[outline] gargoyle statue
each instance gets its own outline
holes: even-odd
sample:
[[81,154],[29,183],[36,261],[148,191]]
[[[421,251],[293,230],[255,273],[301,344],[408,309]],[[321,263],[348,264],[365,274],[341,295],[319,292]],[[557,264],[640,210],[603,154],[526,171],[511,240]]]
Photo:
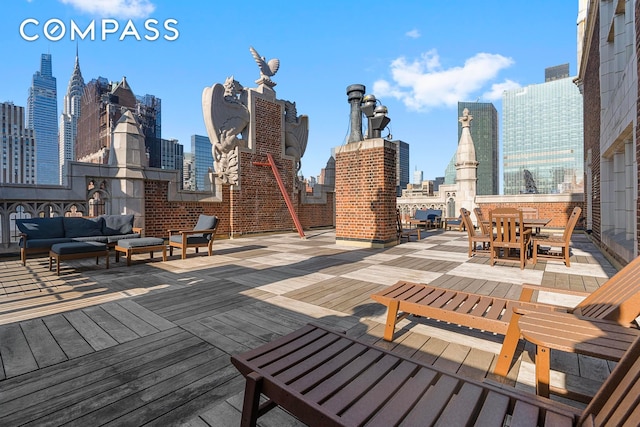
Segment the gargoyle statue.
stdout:
[[226,79],[224,85],[218,83],[203,90],[202,97],[202,104],[204,120],[208,135],[212,145],[212,151],[216,175],[225,183],[232,184],[238,184],[238,146],[242,141],[241,137],[249,122],[249,111],[240,98],[244,88],[231,76]]
[[279,68],[280,64],[279,59],[275,58],[271,59],[267,62],[265,58],[260,56],[256,50],[252,47],[249,47],[250,50],[255,60],[259,67],[260,71],[260,79],[254,83],[261,84],[265,84],[266,86],[273,87],[277,84],[269,78],[276,74]]
[[308,116],[305,115],[297,116],[297,111],[295,102],[285,101],[285,154],[294,157],[296,162],[296,171],[299,172],[301,165],[301,157],[303,156],[306,149],[308,138]]

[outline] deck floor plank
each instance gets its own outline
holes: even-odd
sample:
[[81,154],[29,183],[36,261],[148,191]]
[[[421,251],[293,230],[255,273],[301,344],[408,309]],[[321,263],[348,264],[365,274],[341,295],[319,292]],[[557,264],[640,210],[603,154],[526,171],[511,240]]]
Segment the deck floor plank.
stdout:
[[21,323],[20,325],[34,357],[37,363],[40,368],[56,364],[68,360],[68,358],[51,333],[42,319],[33,319]]

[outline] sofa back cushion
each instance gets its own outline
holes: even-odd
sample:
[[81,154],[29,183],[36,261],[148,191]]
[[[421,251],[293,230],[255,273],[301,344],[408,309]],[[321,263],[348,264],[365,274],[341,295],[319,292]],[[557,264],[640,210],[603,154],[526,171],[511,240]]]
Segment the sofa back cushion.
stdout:
[[65,237],[72,238],[78,237],[101,236],[103,227],[103,218],[101,217],[92,218],[74,217],[64,217],[63,221],[65,233]]
[[[211,216],[200,214],[197,223],[194,228],[193,231],[202,230],[207,230],[216,229],[218,221],[218,218],[215,216]],[[211,233],[206,234],[192,234],[191,237],[204,237],[211,240]]]
[[119,235],[132,233],[133,229],[134,214],[127,214],[125,215],[102,215],[103,221],[103,235]]
[[37,218],[16,219],[16,225],[21,232],[27,235],[27,239],[48,239],[61,238],[65,237],[62,217],[55,217],[43,218],[35,217]]

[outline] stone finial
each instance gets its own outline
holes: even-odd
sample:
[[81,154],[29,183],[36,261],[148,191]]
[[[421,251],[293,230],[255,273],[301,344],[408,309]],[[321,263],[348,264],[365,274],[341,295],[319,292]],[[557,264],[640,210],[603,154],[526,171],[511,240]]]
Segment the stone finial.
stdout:
[[470,127],[470,123],[473,119],[473,116],[469,114],[469,112],[468,108],[464,108],[462,117],[459,118],[459,122],[462,124],[462,128],[469,127]]

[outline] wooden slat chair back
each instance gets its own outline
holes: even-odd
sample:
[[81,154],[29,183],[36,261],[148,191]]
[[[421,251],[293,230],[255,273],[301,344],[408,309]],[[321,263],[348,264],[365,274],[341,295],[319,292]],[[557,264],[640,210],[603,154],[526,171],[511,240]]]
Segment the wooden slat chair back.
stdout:
[[401,242],[404,237],[409,241],[411,236],[416,236],[417,240],[421,240],[421,233],[420,228],[405,228],[403,227],[399,208],[396,211],[396,216],[397,234],[398,242]]
[[[579,221],[582,210],[580,207],[575,207],[572,212],[564,229],[562,237],[548,236],[535,236],[532,240],[533,263],[536,264],[538,258],[562,259],[567,267],[570,267],[570,243],[573,232],[578,221]],[[539,254],[538,250],[540,246],[545,246],[560,247],[561,251],[558,255],[546,254]]]
[[476,217],[478,223],[478,227],[481,229],[483,234],[489,235],[492,227],[489,226],[489,222],[488,221],[484,216],[481,209],[477,207],[473,210]]
[[627,265],[614,276],[607,281],[606,284],[600,287],[588,296],[572,310],[574,314],[597,319],[610,320],[625,325],[631,324],[637,318],[640,305],[640,255]]
[[[489,223],[494,225],[495,229],[490,235],[490,265],[494,265],[496,260],[500,260],[515,261],[520,263],[520,268],[523,269],[525,265],[527,256],[527,252],[531,230],[526,230],[521,226],[523,223],[523,217],[522,212],[514,208],[498,208],[489,212]],[[519,255],[515,258],[510,256],[511,250],[519,250]],[[504,256],[499,256],[502,249]]]
[[640,425],[640,339],[637,339],[629,348],[620,360],[611,374],[585,409],[578,423],[579,426],[635,426]]
[[[469,246],[468,256],[471,257],[476,254],[480,251],[486,251],[488,250],[489,242],[490,238],[488,234],[483,233],[481,229],[476,231],[471,220],[470,213],[467,209],[461,207],[460,211],[462,220],[465,227],[467,229]],[[478,248],[478,243],[481,243],[482,245],[480,250]]]
[[539,212],[537,208],[531,207],[523,207],[519,209],[523,214],[523,218],[528,219],[537,219],[539,216]]

